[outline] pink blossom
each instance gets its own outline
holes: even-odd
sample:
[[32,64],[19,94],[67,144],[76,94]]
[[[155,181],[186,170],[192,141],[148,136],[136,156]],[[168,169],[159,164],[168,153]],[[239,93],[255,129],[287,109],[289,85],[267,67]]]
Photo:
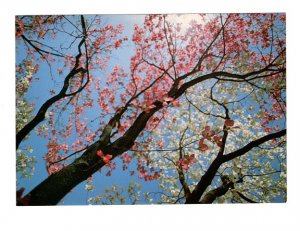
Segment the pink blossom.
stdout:
[[203,137],[207,139],[211,139],[213,135],[214,136],[215,135],[215,131],[211,130],[210,131],[210,126],[205,126],[205,129],[202,133]]
[[122,40],[117,40],[114,44],[115,48],[119,48],[121,46]]
[[98,150],[100,151],[97,151],[97,155],[100,157],[103,157],[104,156],[104,152],[103,154],[102,150]]
[[106,155],[102,158],[105,163],[109,163],[113,156],[109,154]]
[[200,139],[199,143],[199,147],[201,151],[207,151],[208,150],[208,146],[205,144],[204,143],[204,138],[203,138],[201,139]]
[[156,142],[156,146],[157,145],[161,148],[163,148],[164,144],[164,140],[159,140],[161,141]]
[[130,163],[132,159],[132,156],[131,156],[126,153],[121,157],[121,158],[124,164],[125,163]]
[[272,132],[273,129],[269,127],[265,127],[264,130],[266,132]]
[[176,164],[178,166],[183,170],[186,171],[190,168],[188,167],[195,162],[195,155],[193,154],[191,155],[187,155],[183,158],[177,161]]
[[86,136],[85,138],[86,142],[92,142],[93,141],[93,137]]
[[189,168],[189,163],[185,158],[181,163],[181,165],[182,169],[187,171]]
[[180,105],[178,101],[176,100],[175,99],[172,103],[173,106],[176,107],[180,107]]
[[41,38],[43,38],[45,36],[46,32],[45,30],[40,30],[38,37]]
[[148,106],[145,111],[147,112],[145,113],[149,113],[151,109],[155,108],[156,107],[153,103],[152,105]]
[[224,124],[225,124],[226,127],[232,127],[234,125],[234,121],[230,119],[226,119]]
[[215,142],[217,145],[217,146],[221,147],[223,143],[222,140],[222,136],[214,136],[214,138],[213,138]]
[[97,154],[101,159],[102,157],[102,159],[106,164],[110,162],[110,161],[113,157],[113,156],[109,154],[103,155],[105,154],[101,151],[103,150],[99,150],[98,152],[97,150]]

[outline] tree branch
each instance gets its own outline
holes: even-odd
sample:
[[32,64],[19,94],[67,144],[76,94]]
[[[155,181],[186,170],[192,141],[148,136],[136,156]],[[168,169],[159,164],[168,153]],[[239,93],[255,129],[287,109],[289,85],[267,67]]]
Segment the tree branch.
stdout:
[[227,162],[248,152],[252,149],[264,143],[273,139],[282,137],[282,136],[286,135],[286,129],[284,129],[280,131],[275,133],[269,134],[256,140],[252,141],[240,149],[230,153],[223,156],[223,162]]
[[234,187],[234,183],[230,181],[228,177],[224,176],[222,179],[222,185],[219,187],[215,189],[211,190],[204,195],[203,198],[204,199],[201,199],[199,203],[202,204],[210,204],[214,202],[217,197],[220,197],[226,194],[229,189]]
[[245,195],[238,191],[235,192],[241,197],[241,198],[250,203],[259,203],[255,201],[254,201],[247,197]]

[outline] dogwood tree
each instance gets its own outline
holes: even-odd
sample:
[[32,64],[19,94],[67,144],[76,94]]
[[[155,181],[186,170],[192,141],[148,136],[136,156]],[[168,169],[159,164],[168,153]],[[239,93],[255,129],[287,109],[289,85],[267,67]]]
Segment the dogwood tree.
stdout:
[[[124,26],[107,24],[98,16],[16,16],[17,63],[17,137],[17,170],[29,177],[33,173],[35,160],[31,154],[36,148],[26,140],[34,132],[43,139],[47,139],[47,154],[34,154],[44,159],[49,176],[26,195],[22,196],[23,189],[17,190],[17,203],[24,205],[55,205],[78,184],[87,180],[87,191],[91,190],[94,183],[92,177],[97,171],[105,171],[108,178],[117,167],[145,181],[159,181],[160,191],[146,195],[147,199],[160,203],[267,202],[275,201],[286,197],[285,106],[285,14],[202,14],[197,15],[145,15],[143,24],[134,26],[132,34],[121,34]],[[29,93],[31,86],[51,82],[49,93],[38,96],[45,100],[41,105],[35,105]],[[112,61],[111,56],[127,45],[135,49],[126,67]],[[113,204],[117,199],[123,204],[126,198],[119,193],[118,181],[114,187],[107,189],[105,197]],[[127,192],[133,204],[138,200],[140,185],[131,180]],[[89,199],[90,203],[100,203],[103,196]],[[39,76],[39,68],[47,68],[47,75]],[[119,158],[122,162],[121,167],[115,163]]]

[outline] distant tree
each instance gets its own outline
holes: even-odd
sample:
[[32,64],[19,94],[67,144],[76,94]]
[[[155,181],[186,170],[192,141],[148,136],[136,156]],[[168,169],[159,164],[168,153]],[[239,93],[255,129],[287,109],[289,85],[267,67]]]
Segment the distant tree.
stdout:
[[[286,198],[286,164],[285,93],[286,89],[285,72],[285,14],[202,14],[198,15],[146,15],[143,26],[135,25],[131,41],[122,35],[123,25],[104,24],[99,16],[16,16],[17,63],[16,69],[17,145],[17,169],[25,177],[33,174],[35,160],[30,153],[34,152],[34,148],[21,143],[34,132],[48,140],[47,153],[44,157],[49,177],[22,198],[22,190],[17,192],[17,200],[19,205],[55,205],[77,185],[87,179],[92,188],[92,174],[106,167],[108,177],[116,167],[115,158],[122,158],[122,168],[146,181],[159,180],[162,191],[155,194],[159,195],[158,203],[270,202]],[[125,44],[134,44],[135,51],[130,60],[129,68],[111,62],[109,57]],[[51,97],[39,96],[46,101],[41,105],[35,106],[28,92],[33,85],[51,83],[55,86],[50,91]],[[136,194],[140,186],[133,182],[129,183],[128,192],[133,203],[137,201]],[[124,200],[115,186],[107,196],[112,204],[117,197],[121,204]],[[38,76],[41,66],[49,68],[48,76]],[[91,198],[92,203],[98,203],[100,199]],[[186,27],[187,18],[193,18]],[[133,158],[137,164],[133,168]]]

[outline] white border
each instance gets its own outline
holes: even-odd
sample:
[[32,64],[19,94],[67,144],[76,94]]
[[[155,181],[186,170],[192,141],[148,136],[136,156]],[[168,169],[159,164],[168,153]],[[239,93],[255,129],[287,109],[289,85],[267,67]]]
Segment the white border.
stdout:
[[[299,212],[299,201],[300,193],[297,167],[300,163],[299,158],[300,153],[297,145],[299,134],[299,109],[299,94],[299,76],[296,68],[299,62],[299,49],[297,45],[299,41],[298,23],[299,18],[296,5],[297,1],[271,0],[253,0],[249,1],[237,0],[212,0],[208,1],[196,0],[109,0],[105,1],[95,0],[53,0],[49,1],[35,0],[29,0],[23,1],[11,0],[2,3],[0,26],[1,31],[0,46],[1,83],[0,112],[1,170],[0,210],[1,214],[0,230],[15,230],[15,228],[23,230],[106,230],[151,230],[155,229],[180,230],[188,230],[194,228],[201,230],[207,229],[212,230],[220,229],[225,230],[251,230],[255,228],[261,230],[265,228],[269,230],[294,230],[293,226],[298,228],[300,223],[296,223]],[[107,206],[88,207],[84,206],[60,207],[35,207],[26,208],[14,206],[15,202],[15,173],[14,112],[15,108],[14,95],[14,67],[15,63],[14,42],[14,16],[20,14],[78,14],[83,13],[87,14],[102,13],[113,14],[158,13],[197,13],[200,12],[212,13],[227,12],[287,12],[287,37],[288,87],[287,91],[288,103],[288,202],[284,204],[193,206]]]

